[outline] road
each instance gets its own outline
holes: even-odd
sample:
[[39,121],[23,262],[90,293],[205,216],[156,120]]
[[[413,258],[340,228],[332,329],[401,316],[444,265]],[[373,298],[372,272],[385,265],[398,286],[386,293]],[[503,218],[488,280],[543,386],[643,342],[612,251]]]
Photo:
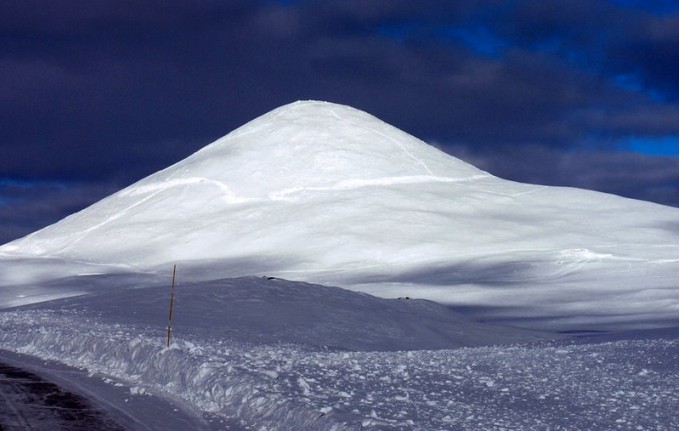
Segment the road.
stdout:
[[37,375],[0,362],[0,430],[4,431],[27,430],[47,430],[51,431],[60,430],[82,430],[123,431],[124,429],[107,416],[104,412],[94,407],[85,399],[54,384],[43,379]]
[[180,399],[167,394],[149,391],[142,395],[134,395],[131,386],[139,384],[93,373],[86,369],[69,366],[59,362],[0,349],[0,431],[36,430],[57,431],[93,430],[110,431],[242,431],[247,428],[241,424],[239,420],[200,411]]

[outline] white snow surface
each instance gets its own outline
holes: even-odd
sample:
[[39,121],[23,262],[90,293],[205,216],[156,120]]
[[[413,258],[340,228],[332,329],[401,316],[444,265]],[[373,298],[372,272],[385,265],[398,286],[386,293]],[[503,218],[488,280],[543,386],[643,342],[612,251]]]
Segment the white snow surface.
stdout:
[[[368,114],[346,106],[308,100],[283,106],[250,122],[180,162],[146,178],[49,227],[0,247],[0,286],[33,285],[41,281],[89,272],[165,271],[177,262],[185,277],[201,280],[261,274],[343,287],[389,298],[404,296],[424,298],[473,310],[481,317],[531,327],[560,329],[664,326],[678,319],[678,209],[585,190],[524,184],[502,180],[442,152]],[[63,296],[64,292],[22,292],[5,288],[0,305],[11,306]]]
[[[88,275],[57,282],[78,287],[82,295],[0,311],[0,348],[80,368],[92,377],[130,394],[115,408],[129,410],[130,430],[182,429],[171,416],[150,418],[158,405],[170,402],[189,412],[208,414],[210,428],[193,419],[192,429],[235,430],[456,430],[561,429],[673,429],[678,427],[678,338],[649,336],[642,339],[545,342],[546,334],[473,322],[433,302],[417,300],[388,300],[331,287],[256,277],[197,282],[177,285],[172,345],[165,348],[169,288],[151,276],[122,275]],[[448,345],[455,350],[397,350]],[[521,344],[472,347],[501,341]],[[94,399],[111,399],[101,388]],[[95,387],[80,380],[76,387]]]

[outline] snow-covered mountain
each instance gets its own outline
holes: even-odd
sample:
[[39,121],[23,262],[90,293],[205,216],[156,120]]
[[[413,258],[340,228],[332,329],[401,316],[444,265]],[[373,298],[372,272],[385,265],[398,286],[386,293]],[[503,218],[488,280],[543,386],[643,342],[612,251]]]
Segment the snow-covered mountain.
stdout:
[[442,152],[362,111],[331,103],[308,101],[283,106],[254,120],[176,164],[130,186],[84,210],[38,232],[0,247],[0,263],[6,275],[4,285],[55,277],[52,271],[16,270],[35,258],[69,273],[168,269],[176,262],[185,278],[197,281],[232,276],[265,274],[312,282],[338,285],[384,297],[411,296],[463,307],[489,318],[531,325],[532,319],[541,318],[541,326],[559,328],[657,325],[677,320],[678,252],[678,209],[590,191],[523,184],[502,180]]
[[[322,430],[548,429],[677,429],[678,384],[677,329],[594,335],[590,339],[545,341],[560,335],[483,322],[476,317],[544,329],[642,328],[677,324],[678,242],[678,209],[588,191],[520,184],[502,180],[443,153],[369,115],[348,107],[320,102],[297,102],[266,114],[185,159],[41,231],[0,247],[0,361],[27,368],[87,396],[127,430],[309,429]],[[172,264],[177,264],[172,343],[166,347]]]

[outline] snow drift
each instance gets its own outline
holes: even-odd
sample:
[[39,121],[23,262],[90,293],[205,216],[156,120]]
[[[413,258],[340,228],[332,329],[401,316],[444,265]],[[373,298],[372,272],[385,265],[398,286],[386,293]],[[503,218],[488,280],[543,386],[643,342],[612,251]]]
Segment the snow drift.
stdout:
[[14,285],[54,276],[16,269],[18,264],[36,267],[33,259],[72,264],[71,274],[93,272],[153,271],[179,263],[185,276],[197,280],[265,273],[290,279],[337,285],[386,297],[411,296],[465,307],[481,316],[528,325],[540,318],[542,327],[560,328],[626,326],[656,326],[677,321],[678,249],[678,209],[585,190],[528,185],[502,180],[444,153],[370,115],[347,106],[311,101],[288,104],[256,119],[178,163],[136,183],[78,213],[40,231],[0,247],[0,266],[8,276],[0,284]]
[[[312,349],[291,345],[247,345],[209,336],[184,338],[165,349],[161,334],[139,325],[103,324],[96,315],[68,310],[28,310],[0,313],[0,347],[87,369],[96,378],[130,388],[129,406],[139,403],[150,394],[160,394],[202,411],[236,421],[244,426],[215,429],[301,430],[439,430],[578,429],[676,429],[678,424],[678,339],[628,340],[615,342],[550,344],[503,347],[483,347],[433,351],[385,352],[347,352]],[[173,429],[170,423],[163,427],[137,427],[132,429]]]

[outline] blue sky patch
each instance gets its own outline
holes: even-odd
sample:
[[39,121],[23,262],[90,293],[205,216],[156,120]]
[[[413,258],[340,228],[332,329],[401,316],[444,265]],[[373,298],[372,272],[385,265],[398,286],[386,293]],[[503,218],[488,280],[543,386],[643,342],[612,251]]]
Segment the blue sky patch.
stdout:
[[649,155],[662,156],[677,156],[678,152],[679,140],[677,135],[661,137],[637,137],[631,138],[625,141],[624,146],[633,151]]
[[453,39],[460,42],[472,51],[481,55],[492,58],[500,58],[505,50],[510,46],[509,42],[499,37],[484,26],[464,27],[453,27],[448,27],[442,28],[440,32],[441,37]]

